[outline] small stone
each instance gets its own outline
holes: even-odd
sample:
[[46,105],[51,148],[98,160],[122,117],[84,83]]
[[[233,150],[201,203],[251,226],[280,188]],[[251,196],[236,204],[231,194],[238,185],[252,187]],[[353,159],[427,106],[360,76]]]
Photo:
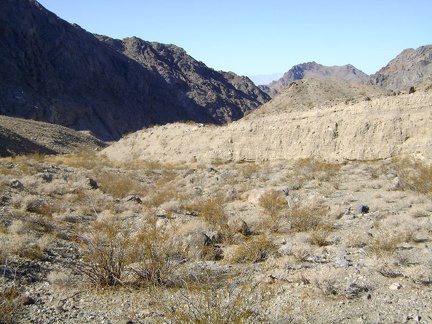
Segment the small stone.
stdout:
[[140,197],[132,195],[133,196],[128,196],[125,200],[129,202],[134,202],[138,204],[142,204],[142,199]]
[[14,189],[22,190],[24,189],[24,185],[18,180],[14,180],[10,183],[10,187]]
[[394,284],[390,285],[389,289],[392,290],[398,290],[403,286],[399,283],[392,283]]
[[26,306],[35,304],[36,301],[32,298],[28,296],[22,296],[21,298],[20,296],[20,301],[21,305]]
[[48,183],[52,182],[53,178],[53,175],[48,173],[44,173],[40,175],[42,176],[41,177],[43,181]]
[[95,180],[90,178],[88,182],[91,188],[94,189],[98,189],[99,187],[99,186]]
[[359,205],[357,209],[356,208],[356,213],[355,213],[356,215],[360,214],[364,214],[369,213],[369,206],[365,205]]

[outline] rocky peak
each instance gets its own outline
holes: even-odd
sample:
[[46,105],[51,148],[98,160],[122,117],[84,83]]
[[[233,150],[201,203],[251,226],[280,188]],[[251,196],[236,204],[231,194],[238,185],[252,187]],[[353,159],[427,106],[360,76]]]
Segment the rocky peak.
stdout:
[[384,67],[370,77],[370,83],[385,87],[386,88],[392,90],[403,90],[416,85],[422,82],[432,78],[432,45],[425,45],[427,46],[422,46],[416,49],[409,48],[402,51],[396,58],[391,61]]
[[282,78],[273,82],[266,86],[260,86],[262,90],[269,94],[272,97],[276,96],[279,92],[287,87],[293,81],[312,78],[321,79],[333,78],[353,82],[361,82],[369,79],[367,75],[350,64],[341,66],[325,66],[312,61],[313,62],[304,63],[294,66],[284,74]]

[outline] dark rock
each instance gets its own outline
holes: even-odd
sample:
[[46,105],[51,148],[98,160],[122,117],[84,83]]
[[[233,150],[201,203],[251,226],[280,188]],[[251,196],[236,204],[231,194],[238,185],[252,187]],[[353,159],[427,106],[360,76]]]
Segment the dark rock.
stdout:
[[252,232],[249,227],[247,223],[243,220],[240,220],[235,226],[235,231],[244,235],[250,235]]
[[129,196],[124,199],[129,202],[134,202],[140,204],[142,204],[142,199],[140,197],[136,196],[132,195],[134,196]]
[[93,179],[91,177],[88,182],[91,188],[94,189],[98,189],[99,187],[98,183]]
[[32,297],[26,296],[21,296],[20,299],[20,304],[24,306],[32,305],[36,303],[36,302]]
[[10,187],[14,189],[21,190],[25,189],[24,188],[24,185],[18,180],[14,180],[10,183]]
[[41,177],[44,182],[50,183],[53,179],[53,175],[49,173],[45,173],[41,174]]
[[364,214],[369,213],[369,206],[365,205],[359,205],[356,210],[356,215],[360,214]]

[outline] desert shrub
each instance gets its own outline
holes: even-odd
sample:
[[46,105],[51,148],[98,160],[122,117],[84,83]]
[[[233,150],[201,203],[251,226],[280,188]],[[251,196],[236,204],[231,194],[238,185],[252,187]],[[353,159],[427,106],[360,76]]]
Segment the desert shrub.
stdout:
[[347,274],[347,270],[339,268],[327,267],[318,271],[312,271],[307,273],[308,280],[317,286],[326,297],[343,297],[351,299],[356,298],[369,291],[372,289],[371,284],[364,278],[357,274],[353,273]]
[[183,260],[183,257],[177,246],[174,245],[174,241],[170,239],[172,233],[168,229],[158,228],[154,222],[148,222],[132,235],[132,246],[133,252],[131,256],[131,264],[129,264],[127,269],[136,277],[135,283],[141,285],[145,284],[160,285],[168,285],[173,284],[176,279],[174,274],[177,264],[176,260]]
[[312,252],[312,248],[308,245],[304,243],[299,243],[295,245],[294,245],[291,250],[291,253],[294,257],[296,259],[299,261],[307,261],[310,256],[311,256]]
[[332,231],[332,226],[323,223],[318,225],[315,229],[311,231],[311,235],[310,233],[312,243],[320,247],[329,245],[330,243],[328,239]]
[[284,196],[282,191],[277,191],[273,189],[262,195],[259,201],[260,205],[268,215],[272,217],[276,217],[282,210],[283,208],[287,206],[286,200]]
[[249,179],[253,177],[259,172],[261,168],[260,164],[256,163],[244,163],[239,166],[241,176],[244,178]]
[[408,159],[404,159],[402,160],[397,160],[394,162],[396,171],[399,178],[399,188],[402,190],[411,190],[419,193],[428,195],[432,194],[432,166],[424,164],[420,162],[416,161],[412,161]]
[[294,205],[286,211],[285,217],[286,217],[292,231],[297,232],[302,232],[313,231],[318,229],[320,225],[322,225],[325,220],[326,209],[323,206],[319,205],[304,206],[300,205]]
[[213,274],[206,272],[205,275],[194,281],[185,282],[182,288],[176,291],[164,291],[162,297],[156,301],[158,307],[164,315],[164,319],[168,323],[246,323],[269,322],[267,315],[268,303],[272,293],[269,288],[249,283],[236,282],[233,278],[228,278],[217,274]]
[[215,230],[228,234],[228,217],[225,211],[224,206],[224,198],[221,194],[211,198],[206,198],[200,199],[186,207],[188,209],[196,213],[198,216],[203,218],[203,220]]
[[128,223],[109,212],[104,212],[99,215],[97,220],[89,225],[83,226],[78,230],[84,234],[77,235],[77,239],[82,257],[82,262],[77,269],[93,284],[97,286],[109,286],[142,283],[164,284],[168,281],[171,269],[168,260],[176,251],[171,244],[168,234],[162,229],[157,229],[155,224],[146,223],[135,231]]
[[89,279],[92,284],[103,286],[110,286],[117,285],[122,283],[122,275],[132,252],[131,249],[131,242],[130,233],[122,227],[121,221],[117,219],[112,215],[108,215],[103,219],[99,219],[91,224],[91,226],[87,226],[88,230],[83,234],[78,236],[78,240],[83,258],[83,263],[79,266],[79,270]]

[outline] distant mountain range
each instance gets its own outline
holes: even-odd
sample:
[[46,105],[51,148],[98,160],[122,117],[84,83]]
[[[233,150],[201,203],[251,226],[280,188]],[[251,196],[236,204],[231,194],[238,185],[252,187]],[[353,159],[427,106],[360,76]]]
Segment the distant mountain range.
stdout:
[[232,73],[218,72],[197,61],[177,46],[146,42],[137,38],[129,38],[122,41],[92,34],[59,18],[34,0],[9,0],[0,2],[0,114],[49,122],[80,130],[89,130],[102,140],[117,140],[124,134],[155,124],[192,120],[196,122],[220,124],[235,120],[269,100],[269,96],[256,87],[248,78],[238,76]]
[[268,74],[252,75],[248,77],[257,85],[266,85],[281,78],[283,75],[283,73],[276,73],[272,74]]
[[363,82],[368,80],[369,76],[351,65],[337,66],[325,66],[312,61],[294,66],[278,80],[274,81],[267,85],[259,85],[260,88],[274,98],[279,92],[287,87],[293,81],[312,78],[321,79],[327,79],[332,78],[355,82]]
[[360,70],[349,64],[341,66],[324,66],[315,62],[304,63],[294,66],[279,79],[265,85],[264,83],[256,83],[264,91],[273,98],[294,81],[313,78],[318,79],[326,79],[330,78],[381,86],[389,90],[399,91],[416,85],[422,82],[432,78],[432,45],[427,45],[414,49],[406,49],[388,64],[373,75],[369,76]]

